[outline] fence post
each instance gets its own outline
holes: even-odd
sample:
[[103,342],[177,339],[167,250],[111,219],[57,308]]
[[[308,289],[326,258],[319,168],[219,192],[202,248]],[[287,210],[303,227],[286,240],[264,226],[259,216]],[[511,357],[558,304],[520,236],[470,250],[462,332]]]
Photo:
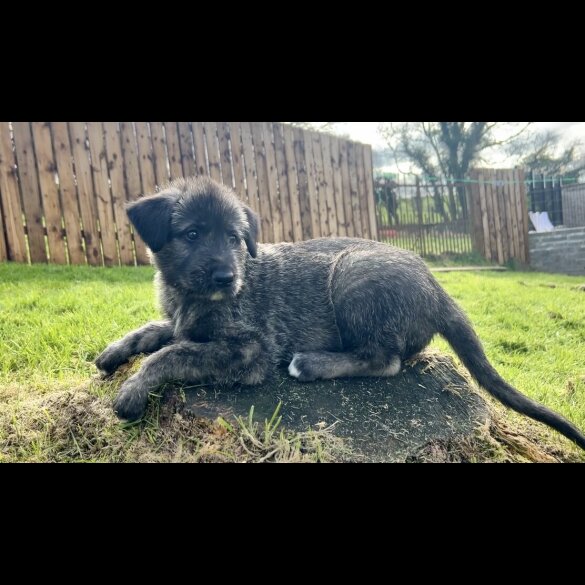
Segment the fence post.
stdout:
[[421,253],[423,256],[426,255],[426,250],[425,235],[423,225],[423,215],[422,200],[420,186],[420,178],[416,175],[416,197],[417,215],[419,231],[419,236],[421,244]]

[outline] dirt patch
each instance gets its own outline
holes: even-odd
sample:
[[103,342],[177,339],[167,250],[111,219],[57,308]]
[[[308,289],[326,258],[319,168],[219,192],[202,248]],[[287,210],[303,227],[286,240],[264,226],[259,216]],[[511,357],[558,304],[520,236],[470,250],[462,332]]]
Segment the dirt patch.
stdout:
[[0,460],[5,462],[16,461],[41,462],[300,462],[343,460],[345,452],[341,441],[331,434],[331,429],[323,428],[300,433],[291,433],[280,429],[277,417],[268,429],[254,419],[230,422],[221,419],[210,420],[181,412],[180,398],[176,393],[161,402],[153,401],[144,420],[137,424],[122,424],[112,412],[110,399],[96,396],[84,390],[56,392],[44,397],[2,405],[0,409]]

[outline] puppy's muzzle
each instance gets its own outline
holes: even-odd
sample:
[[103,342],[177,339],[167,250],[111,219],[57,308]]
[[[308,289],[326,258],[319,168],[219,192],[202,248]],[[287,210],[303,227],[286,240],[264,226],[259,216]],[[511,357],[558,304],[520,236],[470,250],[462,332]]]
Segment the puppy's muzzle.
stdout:
[[231,286],[233,282],[235,277],[233,272],[229,270],[217,270],[212,273],[211,279],[213,283],[218,287],[227,287]]

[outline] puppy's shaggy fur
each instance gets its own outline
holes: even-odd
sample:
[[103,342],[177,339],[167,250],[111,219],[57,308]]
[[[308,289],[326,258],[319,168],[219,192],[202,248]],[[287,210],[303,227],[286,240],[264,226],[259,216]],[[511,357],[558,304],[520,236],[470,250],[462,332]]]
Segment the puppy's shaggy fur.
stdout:
[[120,417],[133,420],[143,416],[149,394],[167,381],[257,384],[273,375],[280,364],[288,365],[289,374],[303,382],[347,376],[392,376],[398,373],[402,362],[422,350],[437,332],[445,336],[477,381],[503,404],[553,427],[585,449],[585,436],[567,420],[519,393],[502,379],[489,362],[467,318],[436,281],[418,255],[376,242],[354,238],[318,239],[305,242],[257,245],[258,220],[252,210],[245,206],[230,189],[206,178],[177,180],[161,192],[131,204],[127,212],[135,228],[152,251],[164,321],[150,323],[109,346],[95,361],[99,369],[109,375],[136,353],[150,354],[139,371],[123,384],[113,406]]

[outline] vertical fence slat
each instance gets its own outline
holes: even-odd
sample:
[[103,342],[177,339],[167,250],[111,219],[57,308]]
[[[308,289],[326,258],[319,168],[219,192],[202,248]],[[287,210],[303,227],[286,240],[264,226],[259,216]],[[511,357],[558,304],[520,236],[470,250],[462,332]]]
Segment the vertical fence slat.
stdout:
[[348,160],[350,189],[350,195],[352,210],[352,214],[355,233],[356,237],[365,237],[362,228],[361,213],[360,209],[357,172],[356,165],[356,160],[355,143],[348,143]]
[[333,190],[335,202],[337,225],[337,229],[336,233],[340,236],[346,236],[347,234],[345,214],[345,208],[343,198],[342,178],[340,164],[340,148],[339,141],[335,136],[330,136],[330,151],[332,170]]
[[99,223],[104,263],[107,266],[119,265],[117,249],[115,228],[109,183],[102,122],[88,122],[87,127],[90,151],[93,179]]
[[183,176],[183,172],[181,160],[181,154],[177,124],[176,122],[164,122],[165,131],[170,174],[170,179],[173,180]]
[[[136,139],[132,122],[120,122],[120,127],[122,143],[122,151],[126,180],[126,197],[127,201],[133,201],[143,194],[149,192],[147,189],[142,187],[140,174],[138,149]],[[149,264],[149,258],[146,245],[137,233],[133,229],[133,238],[137,264]]]
[[228,126],[231,139],[231,155],[233,167],[234,180],[235,190],[242,201],[247,202],[247,196],[245,180],[245,171],[241,127],[239,122],[230,122]]
[[193,139],[190,124],[189,122],[178,122],[179,143],[181,155],[181,164],[184,177],[189,177],[197,175],[197,167],[194,155],[193,143]]
[[340,155],[339,164],[341,172],[341,182],[343,197],[343,202],[345,218],[345,224],[347,236],[351,237],[355,237],[356,235],[355,225],[353,219],[353,215],[351,195],[351,189],[348,156],[348,142],[343,139],[340,143]]
[[131,230],[129,220],[125,210],[126,193],[125,189],[123,167],[123,161],[121,147],[121,139],[117,122],[103,122],[105,138],[106,152],[108,164],[111,187],[113,210],[116,227],[118,246],[121,265],[134,265],[134,259]]
[[38,185],[31,131],[29,122],[14,122],[13,126],[16,156],[25,216],[26,220],[29,249],[32,262],[47,262],[47,257],[44,230],[42,223],[42,207]]
[[367,202],[367,196],[365,178],[364,164],[363,145],[360,143],[356,143],[355,148],[356,168],[358,180],[358,193],[362,231],[362,237],[366,238],[370,238],[369,221]]
[[194,174],[198,176],[210,176],[209,168],[207,163],[204,128],[202,122],[191,122],[195,157],[196,164]]
[[57,184],[55,180],[56,166],[53,153],[49,122],[32,122],[32,134],[35,147],[37,176],[39,183],[49,251],[50,263],[67,264],[67,255],[62,224],[62,215]]
[[169,169],[167,165],[167,161],[166,142],[163,129],[163,122],[150,122],[150,126],[153,152],[154,169],[155,171],[156,183],[160,188],[169,182]]
[[306,203],[308,208],[311,221],[311,232],[313,238],[318,238],[322,236],[319,211],[319,206],[318,191],[316,186],[318,179],[315,175],[315,162],[313,148],[313,142],[310,131],[301,131],[301,139],[304,143],[305,157],[305,165],[307,172],[307,191],[308,195]]
[[500,234],[502,254],[503,262],[506,262],[509,258],[509,244],[507,228],[507,220],[506,211],[504,203],[504,198],[502,182],[502,175],[500,170],[496,169],[494,173],[496,190],[495,190],[499,216],[500,220]]
[[89,148],[86,143],[85,122],[69,122],[70,137],[75,167],[75,174],[77,182],[77,191],[83,227],[83,234],[88,262],[92,265],[102,265],[102,257],[100,240],[97,222],[97,211],[95,203],[89,155]]
[[485,256],[485,248],[483,236],[482,213],[480,200],[478,174],[474,169],[470,173],[471,182],[469,192],[469,202],[468,202],[472,223],[473,249],[479,253]]
[[495,261],[499,261],[496,225],[496,216],[494,208],[494,201],[492,183],[492,175],[490,170],[486,169],[484,172],[486,200],[486,204],[488,215],[489,233],[491,252],[491,256]]
[[284,140],[283,124],[274,123],[273,127],[275,156],[280,198],[280,207],[282,215],[283,237],[284,241],[293,242],[294,240],[292,221],[292,216],[290,206],[290,199],[288,175],[292,171],[287,168]]
[[292,128],[293,146],[298,179],[299,212],[300,216],[302,236],[303,239],[310,239],[317,236],[313,235],[312,227],[309,188],[309,179],[306,160],[305,143],[303,137],[303,132],[298,128]]
[[327,237],[331,235],[327,205],[326,183],[325,178],[323,160],[323,153],[320,135],[316,132],[310,132],[312,143],[314,166],[314,175],[316,190],[318,201],[318,212],[319,216],[320,232],[322,236]]
[[516,200],[519,195],[519,188],[516,182],[513,169],[510,169],[506,172],[510,187],[509,191],[510,199],[509,203],[510,207],[510,214],[512,225],[511,227],[513,235],[514,241],[513,245],[514,249],[514,256],[517,260],[521,259],[522,255],[520,247],[521,235],[519,232],[519,225],[516,207]]
[[270,194],[268,182],[268,173],[262,128],[260,124],[256,123],[251,123],[252,136],[254,147],[255,159],[257,176],[259,203],[259,213],[261,222],[263,242],[274,242],[274,233],[270,201]]
[[292,128],[288,125],[283,125],[284,146],[287,169],[287,177],[289,197],[290,201],[291,219],[293,241],[297,242],[303,240],[303,233],[301,220],[300,203],[298,181],[298,175],[294,149],[294,138]]
[[2,207],[8,259],[18,262],[27,262],[27,252],[25,235],[18,184],[16,177],[16,166],[8,122],[0,122],[0,192],[2,199]]
[[[6,231],[5,226],[4,214],[0,212],[0,261],[4,261],[8,260],[8,250],[7,243],[5,235]],[[1,201],[1,192],[0,190],[0,203]]]
[[220,157],[217,133],[217,122],[205,122],[204,125],[205,137],[209,167],[209,173],[211,178],[219,182],[222,182],[222,175],[220,165]]
[[78,197],[73,170],[73,161],[68,126],[66,122],[52,122],[51,128],[56,166],[58,175],[63,215],[63,220],[65,227],[69,257],[69,261],[73,266],[87,263],[83,242]]
[[492,201],[492,207],[494,215],[497,256],[500,264],[504,264],[504,257],[502,239],[502,235],[500,211],[498,203],[496,180],[496,172],[492,170],[490,173],[490,182]]
[[241,122],[242,140],[242,144],[244,156],[244,160],[246,183],[246,187],[248,204],[256,213],[260,213],[258,189],[258,182],[256,166],[256,160],[254,150],[251,125],[247,122]]
[[272,123],[265,122],[261,124],[264,141],[264,147],[268,177],[268,186],[272,217],[272,221],[274,233],[274,242],[282,242],[284,238],[283,221],[281,203],[279,193],[278,178],[278,174],[276,166],[276,157],[272,134]]
[[369,224],[369,230],[371,239],[378,240],[377,226],[375,208],[376,205],[373,186],[373,174],[372,151],[371,146],[367,145],[363,145],[365,179],[366,183],[366,193]]
[[326,134],[321,134],[321,146],[323,163],[324,181],[324,185],[326,197],[327,217],[327,221],[330,235],[334,237],[339,236],[337,213],[334,188],[332,157],[331,144],[331,137]]
[[502,198],[501,202],[505,219],[505,230],[507,261],[514,257],[514,250],[513,241],[514,235],[512,231],[512,220],[510,210],[510,193],[513,192],[513,186],[508,181],[507,170],[500,169],[499,174],[502,186]]
[[480,204],[482,221],[484,248],[484,253],[487,260],[491,261],[493,257],[492,252],[491,236],[489,211],[488,210],[488,199],[485,179],[484,175],[481,171],[478,175],[479,186]]
[[523,170],[515,169],[515,173],[517,177],[517,183],[519,187],[519,195],[517,198],[519,206],[519,233],[522,237],[521,250],[523,247],[523,253],[521,259],[525,264],[529,264],[529,258],[528,223],[528,214],[525,187],[525,174]]
[[217,131],[219,146],[221,170],[222,182],[227,186],[231,188],[234,186],[234,179],[231,165],[230,142],[231,141],[229,124],[226,122],[217,122]]
[[147,122],[136,122],[135,124],[137,141],[139,166],[143,190],[146,196],[154,192],[156,185],[156,179],[153,162],[152,146]]

